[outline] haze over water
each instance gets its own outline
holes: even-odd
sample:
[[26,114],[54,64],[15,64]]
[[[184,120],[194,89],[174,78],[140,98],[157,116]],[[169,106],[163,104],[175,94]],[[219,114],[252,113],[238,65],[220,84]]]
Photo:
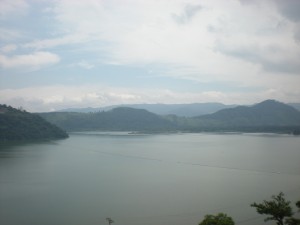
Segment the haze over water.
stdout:
[[110,133],[85,132],[71,134],[70,138],[65,140],[0,146],[0,223],[12,225],[50,225],[55,224],[76,225],[83,224],[87,225],[106,224],[105,217],[111,217],[116,224],[129,225],[198,224],[206,214],[224,212],[233,217],[237,224],[253,225],[262,223],[263,217],[259,216],[250,205],[253,201],[261,201],[281,191],[293,202],[299,199],[300,193],[300,138],[292,136],[267,134],[182,134],[160,135],[137,135],[122,133]]

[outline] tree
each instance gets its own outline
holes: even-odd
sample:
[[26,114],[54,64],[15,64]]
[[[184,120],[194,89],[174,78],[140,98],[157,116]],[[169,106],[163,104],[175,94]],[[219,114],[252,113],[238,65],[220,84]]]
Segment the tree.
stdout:
[[276,196],[272,195],[272,200],[268,201],[264,199],[263,203],[258,204],[254,202],[251,206],[251,207],[255,207],[258,213],[261,214],[269,215],[270,216],[265,219],[265,222],[271,220],[275,220],[277,225],[284,225],[284,219],[293,215],[292,209],[290,205],[290,201],[286,201],[282,192],[281,192]]
[[[288,225],[300,225],[300,219],[294,218],[293,217],[288,219],[287,218],[286,223]],[[296,204],[297,207],[299,212],[300,212],[300,201],[297,201]]]
[[300,220],[292,217],[287,219],[285,220],[287,221],[285,221],[287,225],[300,225]]
[[115,222],[109,217],[105,219],[107,220],[109,225],[110,225]]
[[300,200],[296,202],[296,206],[298,207],[298,211],[300,211]]
[[200,225],[233,225],[235,224],[232,218],[223,213],[220,213],[216,215],[206,215],[203,221],[198,224]]

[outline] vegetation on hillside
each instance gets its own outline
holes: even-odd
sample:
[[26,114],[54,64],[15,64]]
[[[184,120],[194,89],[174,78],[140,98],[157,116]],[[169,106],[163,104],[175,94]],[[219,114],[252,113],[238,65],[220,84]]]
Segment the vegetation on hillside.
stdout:
[[10,141],[31,140],[54,139],[60,138],[64,138],[68,137],[67,133],[62,130],[56,126],[48,122],[39,116],[34,114],[29,113],[21,109],[16,109],[12,107],[4,105],[0,105],[0,141]]
[[[265,200],[261,203],[254,203],[250,206],[256,208],[257,213],[269,216],[265,220],[265,222],[270,221],[275,221],[277,225],[300,225],[300,219],[295,218],[293,210],[291,204],[291,202],[286,200],[283,193],[281,192],[276,196],[272,196],[272,200]],[[206,215],[203,220],[198,225],[234,225],[235,223],[231,217],[223,213],[219,213],[216,215]],[[300,200],[296,204],[299,212],[300,209]]]
[[228,109],[224,109],[212,114],[203,116],[197,117],[200,121],[214,121],[216,124],[226,126],[291,126],[296,124],[300,126],[300,112],[294,108],[288,105],[272,100],[268,100],[250,107],[245,106],[241,106],[234,108]]
[[[264,215],[268,215],[268,216],[265,220],[265,222],[275,220],[277,225],[300,225],[300,220],[293,217],[294,213],[290,204],[291,202],[286,200],[283,193],[281,192],[276,196],[272,195],[272,200],[265,200],[261,203],[255,203],[251,204],[251,207],[255,207],[258,213]],[[299,204],[300,200],[296,204],[299,210]]]
[[212,114],[189,118],[180,118],[172,116],[165,117],[168,119],[176,123],[184,130],[197,132],[206,131],[212,132],[216,131],[221,132],[263,132],[286,133],[300,134],[300,112],[292,107],[288,105],[272,100],[268,100],[252,106],[240,106],[228,109],[224,109]]
[[176,130],[176,125],[160,116],[142,109],[135,109],[124,107],[120,108],[115,108],[108,112],[104,111],[95,113],[84,113],[64,112],[44,113],[38,114],[50,122],[68,131],[96,130],[123,131],[161,132],[171,131]]
[[[114,105],[103,107],[91,108],[93,107],[81,108],[69,108],[60,110],[59,112],[75,112],[88,113],[93,112],[93,113],[101,111],[108,111],[114,108],[125,107],[133,108],[138,109],[144,109],[150,112],[160,115],[175,115],[179,117],[193,117],[210,114],[214,113],[223,109],[237,107],[237,105],[227,105],[220,103],[207,102],[209,103],[198,103],[176,104],[132,104],[118,105]],[[288,105],[300,111],[300,103],[288,103]]]
[[216,215],[206,215],[203,221],[198,224],[200,225],[234,225],[234,222],[232,218],[223,213],[219,213]]
[[175,115],[160,116],[142,109],[136,109],[125,107],[115,108],[109,111],[105,111],[93,113],[59,112],[47,113],[38,114],[48,121],[55,124],[63,129],[70,131],[95,130],[126,131],[155,132],[180,131],[187,132],[200,132],[204,131],[215,132],[265,132],[288,133],[300,134],[300,112],[292,107],[288,105],[272,100],[268,100],[253,106],[241,106],[228,109],[224,109],[212,114],[195,117],[179,117]]

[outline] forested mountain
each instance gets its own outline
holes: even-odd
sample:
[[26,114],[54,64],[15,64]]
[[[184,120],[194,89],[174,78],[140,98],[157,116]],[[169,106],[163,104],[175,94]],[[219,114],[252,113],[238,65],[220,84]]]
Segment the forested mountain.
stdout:
[[299,111],[300,111],[300,103],[289,103],[287,104],[293,107]]
[[189,119],[182,123],[185,128],[194,130],[225,131],[266,132],[299,132],[300,122],[300,112],[294,108],[290,106],[274,100],[268,100],[263,102],[256,104],[252,106],[239,106],[234,108],[228,109],[224,109],[212,114],[200,116]]
[[230,109],[224,109],[212,114],[198,117],[198,119],[205,121],[213,121],[216,123],[227,125],[233,125],[242,126],[240,125],[249,126],[283,126],[300,125],[300,112],[295,109],[295,108],[274,100],[268,100],[249,107],[245,106],[240,106]]
[[[112,109],[122,107],[126,107],[140,109],[144,109],[150,112],[160,115],[175,115],[181,117],[193,117],[210,114],[214,113],[220,110],[225,109],[237,107],[237,105],[227,105],[220,103],[206,103],[201,103],[179,104],[137,104],[115,105],[105,107],[95,108],[90,107],[84,108],[72,108],[64,109],[57,112],[76,112],[87,113],[94,112],[108,111]],[[289,105],[300,111],[300,103],[290,103],[286,104]]]
[[25,111],[16,109],[9,106],[4,105],[0,105],[0,141],[8,141],[31,140],[54,139],[60,138],[64,138],[68,137],[67,133],[62,130],[56,126],[48,122],[39,116]]
[[211,114],[194,117],[179,117],[175,115],[160,116],[142,109],[136,109],[125,107],[115,108],[109,111],[105,111],[94,113],[57,112],[49,113],[41,113],[40,115],[47,120],[68,131],[97,130],[124,131],[158,132],[175,131],[197,132],[206,131],[213,131],[217,132],[222,131],[260,132],[274,132],[295,133],[299,132],[300,124],[300,112],[288,105],[272,100],[268,100],[252,106],[238,106],[234,108],[223,109],[217,112]]
[[142,109],[136,109],[125,107],[119,107],[121,108],[116,108],[109,111],[105,111],[94,113],[84,113],[64,112],[42,113],[38,114],[50,122],[68,131],[96,130],[124,131],[170,131],[176,129],[175,124],[165,119],[160,116]]
[[138,109],[144,109],[150,112],[160,115],[173,115],[187,117],[199,116],[216,112],[219,110],[227,108],[232,108],[237,105],[225,105],[221,103],[193,103],[191,104],[138,104],[122,105],[118,105],[99,108],[90,108],[92,107],[84,108],[71,108],[59,111],[62,112],[82,112],[84,113],[93,112],[108,111],[112,109],[122,107],[126,107]]

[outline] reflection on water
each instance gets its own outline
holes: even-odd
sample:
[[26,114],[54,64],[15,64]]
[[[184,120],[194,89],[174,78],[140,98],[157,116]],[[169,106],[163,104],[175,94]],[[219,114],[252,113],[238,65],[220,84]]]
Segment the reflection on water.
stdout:
[[105,218],[110,217],[118,224],[128,225],[153,224],[157,225],[168,224],[198,224],[206,213],[225,212],[232,216],[237,224],[254,225],[262,222],[262,218],[249,205],[254,201],[261,201],[280,191],[284,191],[289,199],[294,201],[300,197],[300,138],[289,136],[274,135],[216,134],[189,134],[147,135],[124,133],[83,132],[71,134],[69,139],[50,142],[11,144],[1,144],[0,151],[0,224],[20,225],[85,224],[106,224]]

